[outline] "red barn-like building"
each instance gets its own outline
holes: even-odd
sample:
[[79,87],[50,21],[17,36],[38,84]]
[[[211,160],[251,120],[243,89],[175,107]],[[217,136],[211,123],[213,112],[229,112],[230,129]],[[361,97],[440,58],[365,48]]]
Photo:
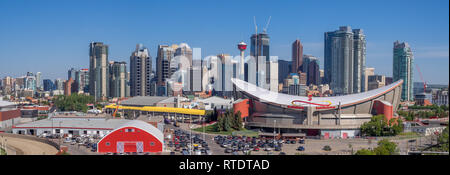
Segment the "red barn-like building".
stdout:
[[164,143],[163,139],[164,139],[163,133],[152,125],[142,121],[136,120],[132,120],[117,128],[101,139],[98,143],[98,152],[103,153],[116,153],[139,152],[163,152]]

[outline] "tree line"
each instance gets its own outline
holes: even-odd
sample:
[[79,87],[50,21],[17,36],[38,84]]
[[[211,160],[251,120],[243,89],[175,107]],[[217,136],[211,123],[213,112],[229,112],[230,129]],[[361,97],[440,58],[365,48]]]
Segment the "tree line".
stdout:
[[376,115],[371,118],[371,121],[365,123],[361,125],[361,131],[362,135],[369,136],[394,136],[402,132],[403,130],[403,124],[401,119],[397,118],[393,118],[388,121],[386,117],[383,115]]
[[69,96],[63,95],[59,95],[54,97],[53,100],[54,105],[58,108],[59,111],[78,111],[87,112],[88,109],[87,104],[94,103],[95,101],[94,97],[92,96],[80,94],[72,94]]

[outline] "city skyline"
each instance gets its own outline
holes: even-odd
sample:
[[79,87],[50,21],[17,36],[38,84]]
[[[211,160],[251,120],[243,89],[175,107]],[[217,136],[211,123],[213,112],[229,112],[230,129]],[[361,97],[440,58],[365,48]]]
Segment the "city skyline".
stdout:
[[[304,46],[304,54],[312,55],[319,58],[323,70],[323,33],[344,26],[363,29],[367,40],[366,67],[374,67],[376,74],[392,76],[393,44],[396,40],[409,43],[413,52],[415,63],[419,65],[423,75],[428,84],[448,84],[448,74],[441,74],[448,71],[448,2],[430,3],[416,1],[406,4],[399,2],[390,3],[385,14],[369,15],[372,9],[364,8],[360,11],[369,11],[353,19],[349,18],[355,11],[338,14],[332,13],[341,11],[331,8],[338,3],[316,4],[309,2],[287,2],[285,6],[301,6],[306,10],[297,14],[279,12],[284,8],[275,4],[271,9],[266,5],[237,1],[225,4],[216,3],[214,4],[194,2],[173,2],[168,5],[181,5],[192,9],[177,8],[170,14],[157,12],[165,9],[165,3],[141,3],[155,5],[149,7],[149,14],[134,12],[141,8],[127,2],[111,2],[98,15],[105,17],[105,21],[98,21],[94,18],[90,18],[91,7],[82,8],[87,2],[72,3],[62,2],[55,3],[47,2],[26,2],[29,6],[23,7],[23,1],[0,2],[0,16],[5,16],[9,18],[0,18],[0,25],[5,26],[0,29],[0,38],[4,38],[0,43],[0,61],[8,60],[8,64],[0,64],[0,77],[10,76],[19,77],[28,72],[42,72],[42,79],[64,78],[69,68],[88,68],[88,42],[102,42],[110,46],[109,60],[129,62],[129,54],[138,42],[148,47],[154,65],[158,45],[186,42],[194,48],[202,48],[202,57],[224,53],[237,56],[240,52],[235,49],[235,43],[242,41],[250,43],[249,37],[254,33],[253,16],[256,16],[259,32],[264,27],[268,17],[272,15],[272,21],[268,28],[271,42],[271,56],[277,56],[283,60],[291,60],[291,43],[299,38]],[[198,13],[185,13],[200,8],[208,12],[223,6],[238,11],[252,6],[268,9],[264,13],[251,9],[243,15],[231,14],[223,15],[217,14],[206,17]],[[384,2],[356,2],[356,5],[343,6],[339,5],[335,8],[349,9],[353,6],[381,7]],[[311,10],[328,9],[328,14],[307,15],[316,20],[307,20],[301,15],[311,14]],[[129,27],[143,19],[148,19],[147,29],[143,30]],[[24,13],[19,14],[12,13],[19,8],[24,8]],[[172,20],[177,24],[168,24],[159,18]],[[425,13],[415,14],[414,9],[422,8]],[[337,15],[335,18],[324,20],[329,14]],[[413,82],[421,82],[419,76],[414,76]],[[94,21],[99,27],[89,28]],[[28,52],[20,52],[26,45]],[[168,27],[157,27],[163,23]],[[409,17],[398,19],[400,15]],[[245,50],[245,55],[249,55],[249,50]],[[60,9],[55,10],[58,5],[62,5]],[[191,21],[194,25],[185,25]],[[54,13],[61,13],[58,18]],[[115,11],[123,11],[114,15]],[[376,26],[384,23],[384,27]],[[183,18],[179,15],[188,14]],[[425,12],[433,10],[432,14]],[[24,33],[27,28],[32,29]],[[414,68],[414,75],[418,74]],[[181,29],[176,25],[182,25]],[[46,12],[50,9],[55,11]]]

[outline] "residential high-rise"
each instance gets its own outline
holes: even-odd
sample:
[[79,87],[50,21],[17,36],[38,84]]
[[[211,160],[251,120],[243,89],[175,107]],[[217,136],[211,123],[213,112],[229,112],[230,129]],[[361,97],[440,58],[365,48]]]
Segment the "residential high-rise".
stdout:
[[109,93],[109,76],[108,53],[108,45],[105,45],[101,42],[91,42],[90,45],[90,51],[89,53],[90,57],[89,80],[89,92],[91,96],[94,96],[95,100],[104,99],[108,97]]
[[149,96],[151,93],[151,82],[152,62],[151,57],[149,53],[147,48],[145,48],[142,44],[138,44],[135,51],[134,51],[130,57],[130,96]]
[[297,39],[292,45],[292,64],[291,73],[298,73],[299,71],[303,71],[304,68],[302,67],[303,63],[303,46],[300,41],[300,40]]
[[[270,39],[267,33],[260,33],[258,34],[253,34],[251,37],[251,41],[250,56],[252,56],[256,63],[255,64],[256,71],[252,72],[255,76],[255,80],[254,84],[260,87],[269,87],[266,85],[270,84],[270,63],[269,42]],[[254,75],[248,75],[248,77],[252,77]]]
[[126,62],[113,62],[111,63],[110,64],[110,76],[111,80],[110,85],[110,97],[117,97],[122,98],[126,97],[126,73],[127,75],[126,66]]
[[411,49],[408,43],[404,42],[400,43],[399,41],[395,41],[394,43],[393,54],[393,81],[397,81],[401,79],[403,80],[401,99],[405,101],[413,101],[413,66],[413,54]]
[[76,72],[76,77],[75,82],[78,86],[78,93],[88,93],[89,89],[89,69],[80,69],[80,70]]
[[37,72],[36,75],[36,88],[40,90],[41,88],[41,72]]
[[365,36],[362,29],[353,29],[353,53],[354,51],[353,56],[354,62],[353,60],[354,67],[353,72],[354,70],[353,77],[353,93],[357,93],[364,92],[365,86],[365,71],[366,49],[366,41]]
[[339,30],[325,33],[325,44],[324,51],[325,69],[324,82],[329,84],[334,93],[340,95],[356,93],[361,92],[362,85],[365,81],[363,77],[365,65],[365,37],[363,34],[361,29],[356,29],[352,31],[349,26],[344,26],[339,28]]

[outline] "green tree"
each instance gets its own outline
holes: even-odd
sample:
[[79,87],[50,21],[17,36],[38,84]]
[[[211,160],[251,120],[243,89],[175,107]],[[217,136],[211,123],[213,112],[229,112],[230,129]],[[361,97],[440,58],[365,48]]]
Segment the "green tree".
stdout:
[[397,149],[397,144],[393,143],[395,142],[390,142],[388,139],[384,139],[378,142],[378,147],[375,148],[374,151],[376,155],[393,155],[397,154],[398,150]]
[[396,119],[394,118],[389,121],[388,122],[384,115],[376,115],[371,118],[371,121],[367,122],[362,125],[361,126],[361,131],[363,135],[372,136],[391,136],[396,135],[401,132],[403,131],[403,125],[400,119]]
[[356,155],[375,155],[377,154],[373,151],[368,149],[360,149],[362,150],[358,150],[355,154]]
[[443,151],[448,152],[449,150],[449,127],[447,126],[440,135],[438,139],[438,140],[440,147],[441,151]]

